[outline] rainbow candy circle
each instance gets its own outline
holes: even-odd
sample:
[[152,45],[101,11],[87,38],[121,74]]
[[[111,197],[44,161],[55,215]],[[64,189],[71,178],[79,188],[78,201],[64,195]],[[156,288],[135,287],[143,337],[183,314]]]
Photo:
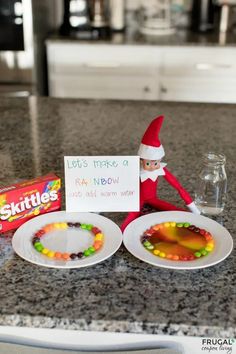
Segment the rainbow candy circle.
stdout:
[[[67,261],[72,260],[82,259],[86,257],[90,256],[96,253],[103,246],[104,240],[104,236],[101,230],[97,227],[91,224],[88,224],[76,222],[75,223],[69,222],[60,222],[48,224],[43,227],[35,233],[32,239],[32,244],[35,250],[40,253],[50,258]],[[64,253],[48,249],[42,244],[42,239],[46,234],[56,230],[64,230],[72,228],[70,229],[79,228],[91,232],[94,236],[93,244],[85,250],[74,253]]]
[[[158,224],[152,226],[143,233],[140,240],[144,248],[146,249],[154,255],[161,258],[165,258],[169,260],[178,261],[188,261],[195,260],[202,257],[207,255],[213,251],[215,245],[214,240],[210,232],[199,228],[186,222],[177,223],[172,221]],[[157,248],[163,248],[159,245],[162,243],[168,244],[168,239],[168,235],[167,237],[163,236],[163,230],[166,235],[173,233],[173,228],[182,229],[187,229],[193,233],[201,235],[204,241],[205,246],[195,251],[191,249],[192,254],[190,254],[187,256],[183,256],[176,254],[172,253],[166,253],[162,250]],[[174,245],[178,243],[178,235],[175,241],[172,237],[172,239],[169,243],[170,244]],[[157,232],[160,236],[159,241],[154,243],[153,240],[154,234],[157,239],[158,237]],[[189,251],[190,251],[187,246],[183,246]]]

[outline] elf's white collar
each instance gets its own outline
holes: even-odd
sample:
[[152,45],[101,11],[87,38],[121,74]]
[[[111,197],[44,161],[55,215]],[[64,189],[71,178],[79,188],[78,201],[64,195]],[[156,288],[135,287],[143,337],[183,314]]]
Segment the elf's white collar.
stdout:
[[159,177],[157,176],[165,175],[165,171],[162,169],[168,164],[164,163],[160,163],[160,168],[157,169],[153,171],[147,171],[143,169],[140,170],[140,178],[141,182],[143,182],[147,180],[147,179],[151,179],[153,181],[157,181],[155,180]]

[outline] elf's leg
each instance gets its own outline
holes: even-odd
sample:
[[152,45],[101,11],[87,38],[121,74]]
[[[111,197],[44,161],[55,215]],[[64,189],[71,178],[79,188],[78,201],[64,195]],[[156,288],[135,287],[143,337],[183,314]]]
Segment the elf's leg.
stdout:
[[141,214],[140,210],[139,212],[129,212],[127,216],[121,226],[121,228],[120,226],[122,232],[124,232],[125,229],[130,223],[141,215]]
[[128,225],[130,223],[141,215],[141,211],[144,203],[141,200],[140,204],[140,208],[139,211],[135,212],[129,212],[127,216],[121,226],[120,228],[123,233],[125,229]]
[[156,198],[152,198],[147,201],[147,204],[151,205],[153,207],[158,210],[165,211],[176,211],[174,210],[181,211],[188,211],[185,209],[176,207],[176,206],[170,203],[160,199]]

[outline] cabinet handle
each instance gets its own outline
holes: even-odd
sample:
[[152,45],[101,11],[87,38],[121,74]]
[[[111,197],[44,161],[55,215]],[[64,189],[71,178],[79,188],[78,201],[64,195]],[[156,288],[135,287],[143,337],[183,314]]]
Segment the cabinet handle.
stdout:
[[226,64],[222,63],[221,65],[220,63],[216,64],[206,63],[202,62],[204,63],[199,63],[195,64],[196,69],[199,70],[207,70],[218,69],[216,68],[221,69],[228,69],[232,68],[232,65],[230,64]]
[[168,89],[167,91],[167,88],[161,85],[160,89],[161,93],[167,93]]
[[88,68],[95,68],[99,69],[99,68],[103,69],[116,68],[121,67],[121,64],[120,63],[104,62],[95,62],[93,63],[85,63],[84,66]]
[[149,93],[151,91],[150,88],[151,87],[145,86],[143,89],[144,92]]

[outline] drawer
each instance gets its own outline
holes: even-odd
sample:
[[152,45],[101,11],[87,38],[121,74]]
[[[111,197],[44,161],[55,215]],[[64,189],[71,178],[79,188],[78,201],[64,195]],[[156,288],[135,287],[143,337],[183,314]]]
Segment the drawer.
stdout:
[[153,65],[159,65],[161,58],[162,50],[153,46],[121,45],[92,44],[72,43],[74,42],[62,43],[53,42],[47,41],[47,57],[49,65],[53,63],[55,66],[66,65],[73,65],[75,68],[77,65],[91,63],[101,65],[103,62],[103,66],[110,65],[119,65],[123,64],[128,65],[144,64]]
[[213,76],[222,78],[223,77],[229,77],[233,76],[236,77],[236,48],[213,48],[215,47],[205,48],[192,47],[188,48],[181,48],[177,50],[169,48],[163,53],[163,58],[161,67],[161,71],[164,76],[186,76],[190,75],[196,77],[208,77],[208,78]]
[[203,102],[226,103],[236,103],[236,78],[230,78],[221,80],[218,78],[208,78],[184,77],[181,78],[177,77],[170,77],[160,77],[160,99],[164,101],[176,101]]

